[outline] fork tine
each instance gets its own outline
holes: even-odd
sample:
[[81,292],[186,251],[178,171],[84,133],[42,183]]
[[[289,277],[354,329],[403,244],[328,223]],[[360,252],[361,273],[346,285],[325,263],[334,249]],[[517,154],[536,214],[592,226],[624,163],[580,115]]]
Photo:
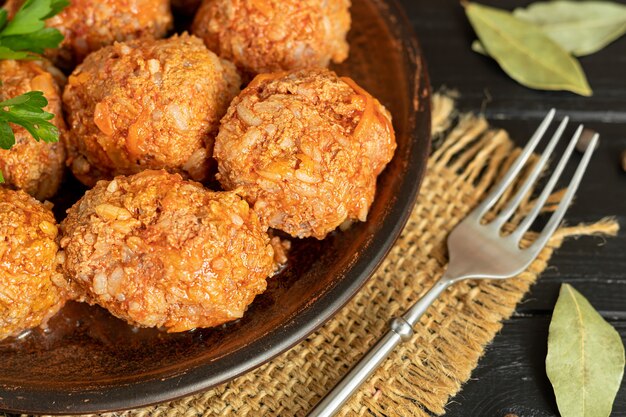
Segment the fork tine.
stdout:
[[566,116],[562,121],[558,127],[533,170],[522,186],[511,200],[492,222],[492,227],[493,227],[499,230],[515,211],[518,207],[543,170],[553,151],[559,141],[568,122],[569,118]]
[[545,133],[553,119],[555,114],[555,109],[553,108],[548,113],[527,144],[504,177],[498,184],[494,190],[474,210],[468,217],[472,217],[478,221],[493,205],[501,196],[516,177],[526,162]]
[[540,213],[545,203],[551,194],[567,163],[579,139],[583,129],[583,125],[579,125],[576,131],[572,137],[560,160],[547,183],[539,196],[535,202],[534,206],[517,228],[511,235],[511,238],[515,241],[519,241],[527,231]]
[[545,246],[547,242],[561,222],[575,194],[585,172],[592,155],[595,150],[600,135],[596,133],[592,138],[577,168],[565,194],[557,209],[553,214],[541,233],[533,243],[529,249],[533,251],[538,252]]

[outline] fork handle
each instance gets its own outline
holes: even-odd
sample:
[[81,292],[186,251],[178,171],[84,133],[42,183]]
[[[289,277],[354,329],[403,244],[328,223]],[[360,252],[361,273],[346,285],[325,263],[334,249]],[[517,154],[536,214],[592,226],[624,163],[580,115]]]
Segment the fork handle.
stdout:
[[401,342],[409,340],[413,334],[413,329],[403,318],[395,318],[390,321],[390,328],[366,354],[340,381],[314,408],[306,417],[330,417],[334,415],[351,396],[374,372],[379,366]]
[[438,281],[426,294],[413,305],[404,316],[392,319],[389,323],[389,329],[365,355],[309,413],[306,417],[333,417],[351,396],[374,372],[379,366],[399,344],[410,340],[414,333],[413,326],[425,311],[452,282],[445,277]]

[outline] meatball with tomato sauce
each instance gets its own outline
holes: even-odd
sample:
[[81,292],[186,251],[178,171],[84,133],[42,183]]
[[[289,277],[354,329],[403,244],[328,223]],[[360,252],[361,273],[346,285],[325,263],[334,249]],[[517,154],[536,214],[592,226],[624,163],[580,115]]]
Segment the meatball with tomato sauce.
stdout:
[[375,194],[377,177],[392,158],[396,147],[395,137],[389,112],[374,98],[350,79],[323,69],[313,69],[287,73],[262,74],[256,77],[233,102],[224,118],[215,144],[214,155],[218,163],[218,179],[225,189],[236,189],[253,207],[264,223],[273,228],[282,230],[295,237],[314,237],[320,239],[345,222],[365,221]]
[[330,61],[338,64],[347,58],[349,48],[346,38],[351,22],[349,10],[350,0],[345,0],[204,0],[197,13],[192,26],[193,33],[202,38],[209,48],[222,57],[231,60],[241,69],[251,75],[274,71],[300,69],[315,66],[327,67]]
[[210,154],[219,123],[233,97],[239,92],[240,78],[234,65],[210,52],[198,38],[184,34],[163,40],[140,40],[115,44],[91,54],[70,76],[63,97],[70,129],[68,137],[68,164],[76,177],[86,185],[93,186],[99,179],[111,179],[117,175],[130,175],[146,169],[165,169],[198,181],[205,181],[210,175]]
[[63,236],[60,243],[65,255],[64,271],[72,281],[75,298],[105,307],[114,315],[138,326],[163,328],[170,332],[178,332],[200,327],[211,327],[242,317],[247,307],[266,287],[266,279],[274,270],[274,253],[268,234],[246,202],[233,192],[214,192],[204,189],[201,185],[165,171],[146,171],[129,177],[117,177],[109,182],[101,181],[68,211],[68,215],[61,225]]
[[63,305],[66,300],[63,277],[57,270],[59,263],[57,239],[58,230],[53,214],[49,208],[24,192],[11,190],[0,186],[0,340],[10,336],[15,336],[27,329],[45,325],[48,319],[54,315]]
[[[64,37],[59,48],[45,50],[45,55],[51,59],[59,66],[70,70],[76,65],[82,62],[88,54],[116,41],[124,41],[146,37],[152,37],[159,38],[164,37],[172,26],[173,19],[170,10],[169,0],[69,0],[70,4],[58,14],[46,20],[46,27],[58,29]],[[8,0],[5,6],[9,11],[10,15],[14,14],[23,4],[25,0]]]
[[49,63],[44,61],[26,61],[0,60],[0,101],[8,100],[32,91],[42,91],[49,104],[43,109],[55,116],[50,122],[56,126],[59,131],[61,142],[53,143],[46,143],[42,141],[37,142],[26,129],[20,126],[12,125],[16,143],[9,149],[0,149],[0,170],[7,184],[15,188],[22,189],[33,196],[41,200],[47,199],[55,195],[62,180],[65,167],[65,150],[62,142],[66,132],[66,126],[62,115],[61,94],[61,84],[65,81],[63,75]]

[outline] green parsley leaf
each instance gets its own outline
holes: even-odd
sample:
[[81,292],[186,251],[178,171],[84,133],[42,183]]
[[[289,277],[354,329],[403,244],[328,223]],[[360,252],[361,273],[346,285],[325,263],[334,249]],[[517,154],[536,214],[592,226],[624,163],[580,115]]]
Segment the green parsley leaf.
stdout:
[[45,28],[44,19],[43,19],[50,11],[50,0],[27,0],[17,12],[13,18],[7,25],[2,32],[2,36],[17,35],[21,35]]
[[[0,8],[0,59],[13,59],[17,60],[38,59],[36,53],[42,54],[46,48],[57,48],[64,37],[57,29],[45,27],[45,20],[57,14],[71,3],[67,0],[26,0],[9,22],[7,10]],[[15,143],[15,136],[10,123],[21,126],[27,130],[36,141],[53,142],[59,142],[59,131],[49,120],[53,119],[54,115],[43,110],[48,102],[41,91],[32,91],[20,96],[0,102],[0,149],[10,149]],[[0,170],[0,183],[4,183],[4,178]]]
[[0,45],[0,59],[4,59],[23,60],[37,59],[40,57],[28,51],[14,51],[11,49]]
[[66,0],[27,0],[7,24],[7,10],[0,9],[0,49],[0,59],[32,59],[32,54],[11,54],[10,52],[28,51],[41,54],[47,48],[57,48],[64,36],[55,28],[45,28],[45,19],[53,16],[58,13],[70,3]]
[[6,47],[14,51],[29,51],[42,54],[45,48],[56,48],[64,38],[62,34],[57,29],[49,28],[44,28],[28,34],[9,36],[0,38],[0,46]]
[[[57,142],[59,139],[59,131],[53,124],[47,121],[54,118],[53,114],[42,110],[49,103],[41,91],[32,91],[27,93],[2,102],[0,102],[0,124],[12,123],[21,126],[27,130],[33,137],[37,141],[42,140],[45,142]],[[5,126],[0,126],[0,148],[9,149],[15,142],[14,136],[12,132],[9,134]]]
[[0,107],[3,111],[6,107],[26,105],[32,108],[43,108],[49,103],[41,91],[31,91],[29,92],[12,98],[4,101],[0,102]]
[[5,27],[8,17],[8,13],[6,9],[0,8],[0,31]]
[[10,126],[7,122],[0,121],[0,148],[5,149],[10,149],[15,143],[15,139],[14,134]]
[[49,14],[44,17],[44,19],[47,19],[56,15],[61,12],[64,8],[70,5],[70,1],[68,0],[51,0],[51,2],[50,6],[51,10]]
[[46,15],[50,13],[50,0],[27,0],[9,22],[3,31],[2,36],[27,34],[45,27],[44,19]]

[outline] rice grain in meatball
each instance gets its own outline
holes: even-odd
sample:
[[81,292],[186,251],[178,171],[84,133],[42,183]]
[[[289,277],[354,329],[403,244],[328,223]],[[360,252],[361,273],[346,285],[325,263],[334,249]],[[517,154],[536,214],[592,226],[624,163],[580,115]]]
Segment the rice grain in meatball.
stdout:
[[[160,38],[165,36],[172,25],[173,19],[170,10],[169,0],[70,0],[70,5],[56,15],[46,20],[46,27],[58,29],[65,38],[58,49],[48,49],[45,54],[61,67],[69,69],[82,62],[88,54],[116,41],[124,41],[146,37]],[[14,14],[24,2],[24,0],[8,0],[5,6],[10,14]]]
[[273,270],[273,251],[268,235],[247,203],[233,192],[210,192],[197,183],[184,180],[177,174],[170,174],[163,171],[146,171],[129,177],[117,177],[110,182],[101,181],[68,211],[68,216],[61,225],[63,234],[61,245],[65,255],[64,271],[72,279],[78,299],[105,307],[114,315],[138,326],[161,327],[171,332],[183,331],[194,328],[215,326],[241,317],[256,295],[265,291],[267,277]]
[[263,0],[204,0],[195,18],[192,28],[193,33],[204,39],[208,47],[219,55],[234,62],[238,67],[250,74],[305,68],[315,66],[326,67],[332,59],[336,64],[347,59],[349,47],[346,41],[346,35],[350,27],[350,0]]
[[[55,195],[62,179],[65,166],[65,151],[62,142],[54,143],[46,143],[42,141],[36,141],[28,131],[20,126],[12,125],[16,142],[10,150],[0,149],[0,170],[5,178],[5,182],[13,187],[21,189],[41,200],[49,198]],[[64,77],[58,70],[45,61],[26,61],[0,60],[0,102],[33,91],[42,91],[49,103],[44,110],[56,115],[51,121],[59,130],[61,141],[66,134],[66,128],[62,113],[60,83],[64,82]]]
[[259,75],[233,102],[224,118],[215,144],[214,155],[218,162],[218,179],[225,189],[238,189],[268,226],[285,231],[295,237],[314,237],[321,239],[344,222],[356,220],[365,221],[375,193],[376,179],[393,156],[396,146],[390,114],[379,102],[348,78],[340,78],[329,70],[315,69],[294,72]]
[[198,38],[184,34],[164,40],[141,40],[115,44],[93,53],[70,76],[63,98],[70,129],[68,137],[68,163],[76,177],[87,185],[92,186],[100,179],[110,179],[117,175],[129,175],[147,169],[164,169],[201,182],[208,178],[210,153],[220,120],[232,99],[239,91],[240,79],[233,64],[219,58],[207,49]]
[[52,282],[64,281],[62,275],[57,272],[58,260],[57,256],[58,248],[56,241],[58,230],[52,212],[44,205],[22,191],[14,191],[0,186],[0,340],[10,336],[16,336],[24,330],[42,325],[61,308],[65,301],[65,293]]

